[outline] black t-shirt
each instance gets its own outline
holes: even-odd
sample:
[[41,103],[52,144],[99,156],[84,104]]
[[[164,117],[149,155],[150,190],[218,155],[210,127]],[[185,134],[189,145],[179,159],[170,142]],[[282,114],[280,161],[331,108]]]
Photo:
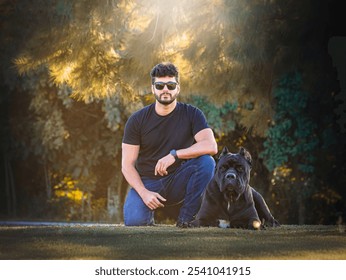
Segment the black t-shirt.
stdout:
[[[165,156],[173,149],[177,150],[190,147],[195,141],[194,136],[200,131],[208,127],[206,119],[201,110],[191,105],[178,102],[176,107],[169,115],[163,116],[158,115],[155,110],[155,104],[151,104],[136,112],[129,118],[126,124],[123,139],[123,143],[141,146],[136,164],[136,168],[141,177],[148,177],[155,178],[154,169],[158,160]],[[168,174],[172,173],[182,162],[178,159],[173,165],[168,168]]]

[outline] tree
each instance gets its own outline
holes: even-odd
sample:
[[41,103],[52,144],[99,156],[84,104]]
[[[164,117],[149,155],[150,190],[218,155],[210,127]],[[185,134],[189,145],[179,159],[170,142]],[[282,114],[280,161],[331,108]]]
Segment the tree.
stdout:
[[[296,1],[289,0],[261,1],[257,0],[233,1],[182,0],[174,2],[166,0],[112,0],[102,1],[82,0],[74,1],[56,0],[48,1],[39,0],[34,3],[5,1],[1,13],[7,16],[7,24],[3,25],[2,47],[6,55],[12,59],[22,78],[3,72],[19,81],[17,91],[27,96],[28,116],[24,131],[19,124],[15,130],[19,132],[16,139],[22,142],[22,151],[29,151],[42,164],[46,180],[44,188],[48,190],[64,181],[66,177],[79,182],[73,185],[97,198],[105,195],[107,185],[119,190],[118,197],[123,197],[126,188],[120,180],[120,148],[123,126],[130,113],[150,102],[150,81],[148,73],[155,62],[169,60],[180,66],[183,90],[181,98],[193,102],[205,111],[220,143],[230,144],[234,146],[247,145],[256,149],[251,153],[258,156],[262,151],[268,168],[257,158],[265,175],[263,186],[271,180],[270,172],[287,165],[293,170],[300,170],[299,178],[314,177],[309,182],[325,182],[327,177],[320,178],[310,170],[317,170],[319,164],[325,165],[318,153],[322,146],[324,155],[334,155],[327,165],[331,166],[340,159],[333,150],[340,142],[333,140],[336,135],[333,92],[335,88],[332,67],[325,50],[325,38],[321,30],[325,29],[327,1]],[[315,187],[313,183],[308,184],[319,193],[326,185]],[[310,159],[302,158],[300,151],[309,152]],[[299,190],[299,182],[290,182],[295,189]],[[7,91],[13,95],[14,91],[9,85]],[[310,131],[319,139],[315,143]],[[290,106],[298,106],[293,113]],[[14,103],[13,97],[9,97],[9,103]]]

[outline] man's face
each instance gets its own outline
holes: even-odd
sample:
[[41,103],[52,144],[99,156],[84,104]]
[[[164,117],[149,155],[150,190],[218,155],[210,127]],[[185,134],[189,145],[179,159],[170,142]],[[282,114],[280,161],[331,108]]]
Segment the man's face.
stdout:
[[[156,76],[154,85],[152,85],[152,91],[155,96],[156,100],[160,103],[164,105],[168,105],[175,101],[180,91],[180,89],[179,85],[176,81],[175,77],[170,77],[166,76],[168,77],[157,77]],[[175,89],[170,89],[171,87],[175,87]],[[164,87],[161,90],[160,87]]]

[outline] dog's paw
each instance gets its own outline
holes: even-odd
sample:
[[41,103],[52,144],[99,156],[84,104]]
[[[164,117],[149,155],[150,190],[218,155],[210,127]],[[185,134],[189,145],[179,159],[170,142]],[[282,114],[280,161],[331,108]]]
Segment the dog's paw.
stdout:
[[200,224],[198,220],[194,220],[190,222],[189,223],[189,227],[200,227]]
[[275,219],[273,218],[269,220],[270,221],[265,220],[264,219],[262,224],[266,227],[279,227],[282,225]]
[[197,219],[190,222],[188,227],[218,227],[219,222],[217,221],[219,220],[213,220],[213,221],[201,219]]
[[222,219],[218,220],[218,227],[221,228],[228,228],[232,227],[230,225],[230,221],[226,220],[220,220]]
[[256,220],[254,220],[248,225],[248,229],[257,230],[258,230],[262,229],[262,225],[260,221]]

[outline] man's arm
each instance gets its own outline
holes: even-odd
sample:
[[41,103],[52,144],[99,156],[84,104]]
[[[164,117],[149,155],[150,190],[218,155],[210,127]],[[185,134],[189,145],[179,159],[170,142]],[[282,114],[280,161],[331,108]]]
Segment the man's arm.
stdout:
[[208,154],[212,156],[216,154],[218,151],[217,145],[213,132],[209,127],[198,132],[195,136],[196,143],[189,147],[189,148],[177,150],[177,155],[179,159],[186,159],[195,158],[199,156]]
[[129,185],[133,187],[137,192],[142,199],[145,204],[152,210],[161,207],[165,207],[160,201],[166,201],[166,199],[156,192],[152,192],[146,189],[142,181],[138,172],[135,167],[135,164],[138,157],[140,145],[133,145],[122,143],[122,172]]
[[[180,149],[176,151],[179,159],[189,159],[199,157],[199,156],[208,154],[211,155],[215,155],[218,151],[216,142],[214,136],[213,132],[209,127],[198,132],[195,136],[196,143],[189,147],[185,149]],[[155,175],[159,174],[162,176],[168,175],[167,168],[175,162],[175,158],[170,153],[164,157],[160,159],[157,163],[155,167]]]

